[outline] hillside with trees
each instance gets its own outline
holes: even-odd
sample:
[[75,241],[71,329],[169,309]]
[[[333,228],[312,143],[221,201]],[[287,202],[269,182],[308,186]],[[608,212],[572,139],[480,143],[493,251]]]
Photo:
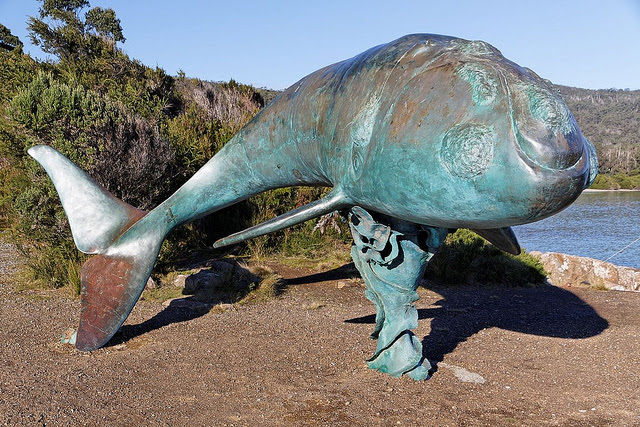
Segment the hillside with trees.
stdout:
[[640,188],[640,90],[624,90],[614,89],[592,90],[561,86],[557,86],[586,137],[596,145],[600,166],[600,175],[594,184],[594,188]]

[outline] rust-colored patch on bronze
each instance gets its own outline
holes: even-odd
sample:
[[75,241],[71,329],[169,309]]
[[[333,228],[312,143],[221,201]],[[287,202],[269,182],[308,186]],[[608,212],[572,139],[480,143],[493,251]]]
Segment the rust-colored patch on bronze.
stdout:
[[98,255],[85,262],[82,271],[82,307],[80,324],[77,335],[76,346],[79,350],[92,351],[104,345],[118,329],[124,316],[128,314],[128,307],[135,296],[128,292],[132,268],[132,264],[127,260]]
[[127,204],[125,204],[127,209],[128,217],[129,215],[129,220],[125,227],[124,227],[122,232],[126,231],[128,229],[137,222],[148,213],[148,212],[136,208]]

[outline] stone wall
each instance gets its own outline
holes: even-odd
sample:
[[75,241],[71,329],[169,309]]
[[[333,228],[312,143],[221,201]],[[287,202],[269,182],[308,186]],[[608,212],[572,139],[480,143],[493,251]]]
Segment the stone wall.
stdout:
[[561,286],[572,285],[589,285],[595,287],[602,287],[613,290],[640,291],[640,269],[619,266],[600,260],[552,252],[535,252],[529,252],[541,260],[549,276],[549,280],[552,284]]

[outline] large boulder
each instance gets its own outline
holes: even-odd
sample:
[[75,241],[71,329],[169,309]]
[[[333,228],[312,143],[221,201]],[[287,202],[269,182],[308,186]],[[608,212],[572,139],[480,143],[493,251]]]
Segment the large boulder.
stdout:
[[188,275],[181,275],[175,279],[178,281],[184,280],[184,285],[183,294],[190,295],[205,293],[232,292],[238,292],[247,291],[253,286],[261,281],[261,278],[254,274],[246,268],[233,261],[212,261],[206,267],[197,269]]
[[539,258],[548,274],[550,283],[562,286],[584,284],[613,290],[640,291],[640,269],[615,265],[611,263],[595,259],[552,252],[540,252],[534,251],[529,253]]

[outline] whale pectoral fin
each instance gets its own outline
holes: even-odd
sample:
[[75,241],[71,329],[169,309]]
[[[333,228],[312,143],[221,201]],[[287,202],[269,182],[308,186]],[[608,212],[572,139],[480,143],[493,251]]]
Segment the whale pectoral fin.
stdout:
[[234,244],[295,225],[331,212],[342,209],[349,206],[349,202],[340,189],[334,189],[324,197],[308,204],[295,209],[277,217],[219,240],[214,243],[214,248],[218,248]]
[[503,227],[505,228],[487,229],[473,229],[471,230],[485,239],[501,250],[516,255],[521,254],[521,249],[518,241],[511,227]]

